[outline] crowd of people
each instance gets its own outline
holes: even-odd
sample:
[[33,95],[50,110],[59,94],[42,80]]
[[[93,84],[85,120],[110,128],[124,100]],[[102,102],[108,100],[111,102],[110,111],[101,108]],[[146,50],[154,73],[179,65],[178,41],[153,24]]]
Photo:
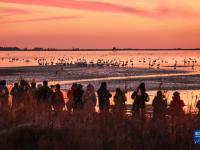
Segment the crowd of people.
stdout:
[[[100,87],[97,91],[97,95],[94,87],[92,84],[88,84],[85,90],[84,90],[82,85],[76,83],[72,84],[71,89],[67,91],[67,101],[65,101],[61,88],[60,84],[53,85],[49,86],[47,81],[43,81],[43,85],[41,84],[36,85],[34,81],[30,83],[24,80],[21,80],[20,83],[15,83],[11,90],[9,90],[4,79],[0,83],[0,109],[5,108],[14,109],[23,106],[34,104],[38,105],[42,104],[46,104],[54,111],[62,111],[67,107],[66,111],[73,112],[82,110],[90,112],[96,112],[95,106],[96,107],[98,101],[99,112],[110,112],[110,110],[114,113],[126,113],[126,100],[127,102],[126,92],[119,88],[116,89],[115,94],[113,98],[114,105],[112,107],[110,104],[110,100],[112,96],[111,92],[108,90],[106,82],[102,82]],[[183,108],[185,105],[183,101],[180,97],[180,93],[176,91],[173,94],[172,100],[168,106],[167,100],[162,91],[158,91],[152,102],[153,112],[153,118],[156,120],[164,119],[167,113],[173,117],[183,116],[184,112]],[[131,96],[133,101],[132,108],[132,114],[137,117],[144,118],[145,116],[146,104],[149,100],[149,96],[146,91],[145,84],[141,83],[136,90],[134,90]],[[200,101],[198,101],[196,106],[200,111]],[[11,104],[9,100],[9,96],[13,97],[12,98]],[[200,116],[200,112],[199,110],[198,116]]]

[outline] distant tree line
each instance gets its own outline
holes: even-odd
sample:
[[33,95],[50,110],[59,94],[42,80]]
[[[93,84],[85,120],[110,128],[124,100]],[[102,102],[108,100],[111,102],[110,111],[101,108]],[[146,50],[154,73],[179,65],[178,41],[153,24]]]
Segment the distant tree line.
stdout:
[[31,48],[26,48],[10,47],[0,47],[0,51],[57,51],[55,50],[60,51],[138,51],[142,50],[147,51],[154,51],[171,50],[200,50],[200,48],[118,48],[114,47],[110,48],[80,48],[82,49],[78,48],[64,49],[48,48],[43,48],[37,47],[30,49]]
[[17,51],[22,50],[20,48],[16,47],[0,47],[0,50],[3,51]]
[[36,47],[32,49],[25,48],[11,47],[0,47],[0,51],[52,51],[57,49],[53,48],[44,48]]

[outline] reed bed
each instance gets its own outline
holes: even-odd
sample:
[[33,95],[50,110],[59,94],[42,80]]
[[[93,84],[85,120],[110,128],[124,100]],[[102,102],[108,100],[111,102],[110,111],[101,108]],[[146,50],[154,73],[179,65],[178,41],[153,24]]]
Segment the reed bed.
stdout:
[[73,112],[58,112],[52,111],[48,105],[38,105],[34,104],[11,109],[0,109],[0,145],[1,149],[42,149],[64,150],[68,149],[73,150],[73,149],[90,150],[105,150],[109,149],[114,150],[145,149],[149,150],[154,149],[160,149],[164,150],[171,149],[199,149],[200,145],[195,145],[193,139],[193,130],[200,128],[200,119],[196,116],[188,114],[182,118],[177,120],[174,122],[169,118],[162,121],[155,121],[149,117],[143,120],[134,117],[119,113],[92,113],[81,111]]

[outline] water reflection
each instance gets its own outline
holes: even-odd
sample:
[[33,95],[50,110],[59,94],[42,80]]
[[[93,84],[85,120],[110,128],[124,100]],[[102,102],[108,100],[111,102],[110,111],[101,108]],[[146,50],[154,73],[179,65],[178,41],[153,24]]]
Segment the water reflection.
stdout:
[[85,64],[93,66],[95,64],[98,66],[103,66],[124,67],[140,67],[160,69],[169,69],[194,70],[198,70],[200,64],[199,63],[200,53],[197,53],[197,51],[119,51],[115,52],[109,51],[77,51],[79,52],[73,51],[49,51],[51,52],[43,51],[32,51],[28,52],[1,52],[0,57],[1,67],[33,66],[44,65],[44,66],[51,65],[69,65],[67,66],[75,65],[79,65],[83,66]]

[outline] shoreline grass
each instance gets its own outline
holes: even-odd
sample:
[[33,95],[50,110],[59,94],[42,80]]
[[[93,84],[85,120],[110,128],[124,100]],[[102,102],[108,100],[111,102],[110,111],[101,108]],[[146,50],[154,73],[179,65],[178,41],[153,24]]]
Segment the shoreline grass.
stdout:
[[193,141],[193,130],[200,129],[200,120],[195,116],[188,114],[174,122],[169,118],[164,121],[159,121],[155,122],[150,118],[146,118],[146,121],[122,114],[108,113],[89,113],[84,111],[80,111],[72,113],[66,112],[55,112],[48,109],[47,105],[36,106],[32,105],[26,107],[22,107],[15,110],[0,110],[0,147],[3,149],[50,149],[60,150],[65,149],[98,150],[105,150],[109,149],[113,150],[130,149],[160,149],[164,150],[171,149],[199,149],[200,145],[195,145]]

